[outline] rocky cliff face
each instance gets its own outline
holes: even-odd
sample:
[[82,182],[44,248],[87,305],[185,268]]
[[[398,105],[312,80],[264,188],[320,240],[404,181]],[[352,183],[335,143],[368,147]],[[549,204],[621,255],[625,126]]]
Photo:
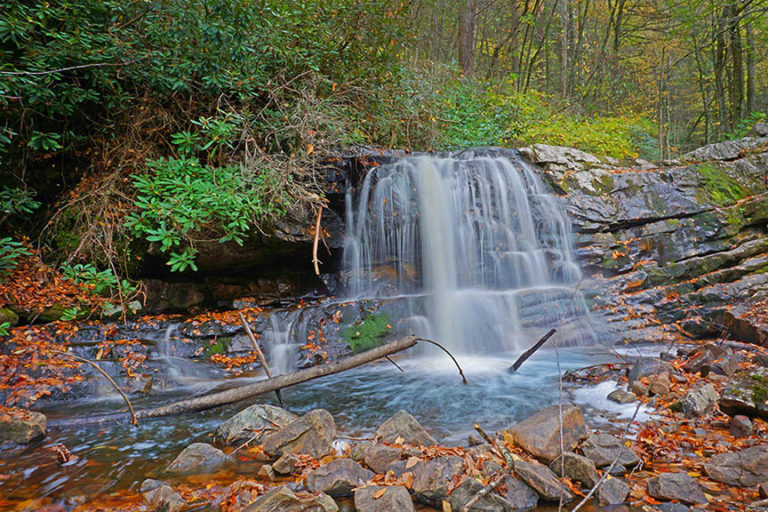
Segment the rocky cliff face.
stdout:
[[741,340],[765,344],[768,339],[768,328],[760,319],[768,301],[768,238],[765,231],[768,218],[768,195],[765,188],[768,168],[768,133],[756,133],[754,137],[704,146],[661,168],[644,161],[633,167],[607,165],[592,155],[568,148],[536,145],[521,150],[531,161],[541,166],[551,185],[561,196],[573,219],[580,258],[589,278],[584,288],[589,289],[608,334],[618,340],[647,341],[684,337],[696,338],[725,335]]

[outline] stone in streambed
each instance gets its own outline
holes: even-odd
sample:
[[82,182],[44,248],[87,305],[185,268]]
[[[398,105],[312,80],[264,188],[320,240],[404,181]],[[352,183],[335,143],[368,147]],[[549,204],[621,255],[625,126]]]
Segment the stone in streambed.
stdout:
[[690,504],[703,504],[709,502],[698,483],[690,476],[686,473],[680,472],[675,473],[663,473],[656,477],[652,478],[648,481],[648,492],[650,496],[657,499],[667,501],[676,500]]
[[[509,431],[514,443],[544,462],[549,463],[560,455],[561,438],[560,433],[560,415],[559,406],[555,405],[542,410],[513,426]],[[584,418],[579,408],[572,405],[562,406],[562,434],[563,446],[566,451],[571,451],[581,439],[585,437],[587,432]]]
[[[514,477],[508,477],[504,484],[509,489],[505,496],[501,496],[492,492],[481,499],[470,508],[468,512],[512,512],[520,510],[529,510],[535,507],[538,501],[538,495],[528,486]],[[452,491],[448,500],[453,511],[461,511],[465,505],[475,497],[484,487],[477,479],[470,477],[464,480],[457,488]]]
[[18,408],[0,410],[0,441],[8,441],[20,444],[27,444],[40,439],[44,438],[47,432],[47,420],[46,416],[40,413]]
[[372,443],[365,449],[364,462],[371,470],[377,473],[385,473],[387,466],[396,461],[399,460],[403,450],[399,448],[377,443]]
[[719,401],[719,406],[722,411],[730,415],[742,414],[752,417],[761,417],[768,420],[768,368],[758,368],[754,370],[741,371],[733,375],[725,387]]
[[189,474],[212,473],[220,470],[233,463],[234,459],[220,450],[207,443],[193,443],[184,449],[167,467],[165,471],[169,473],[180,474]]
[[219,425],[214,434],[214,442],[219,445],[224,446],[238,445],[250,440],[255,444],[259,444],[260,440],[268,433],[286,425],[297,418],[295,414],[278,407],[265,404],[258,404],[246,408]]
[[286,453],[297,454],[308,454],[317,459],[334,452],[332,444],[335,439],[336,433],[335,423],[331,414],[323,409],[316,409],[292,421],[275,432],[269,434],[263,438],[262,443],[265,452],[274,457],[278,457]]
[[538,493],[541,498],[546,501],[558,501],[561,499],[565,502],[571,501],[573,497],[568,488],[558,480],[557,476],[547,467],[541,464],[533,463],[518,459],[514,465],[514,471],[517,477]]
[[[357,511],[362,512],[414,512],[414,506],[408,490],[404,487],[400,486],[389,486],[385,487],[372,485],[359,488],[354,492],[354,504]],[[383,489],[385,489],[384,493],[377,498],[373,497]]]
[[636,395],[620,389],[617,389],[607,395],[607,399],[620,404],[625,404],[634,402],[637,400]]
[[283,475],[287,475],[293,473],[296,469],[297,466],[300,461],[295,455],[287,453],[282,455],[279,459],[272,464],[272,469],[277,473]]
[[332,461],[326,465],[313,470],[307,476],[305,482],[306,487],[311,491],[316,492],[323,492],[333,497],[351,495],[353,489],[363,485],[376,475],[371,471],[363,468],[356,462],[347,458],[340,458]]
[[[162,510],[166,512],[180,512],[186,508],[187,504],[183,498],[168,485],[154,480],[144,481],[141,487],[145,501],[156,510]],[[150,486],[146,486],[147,482],[152,482]],[[155,486],[155,482],[160,485]],[[146,491],[147,487],[151,487]]]
[[399,439],[401,443],[428,446],[432,446],[438,443],[429,433],[428,434],[414,417],[405,410],[400,410],[380,425],[375,434],[374,440],[389,444],[395,444]]
[[716,455],[704,464],[705,474],[714,480],[730,485],[749,487],[768,480],[768,445],[758,445],[741,451]]
[[741,415],[737,415],[732,418],[729,430],[732,436],[737,437],[747,437],[751,436],[754,430],[753,424],[750,419],[746,416]]
[[625,502],[630,492],[630,487],[623,481],[617,478],[611,478],[609,477],[603,481],[597,491],[598,502],[602,505],[618,505]]
[[[448,489],[453,479],[463,471],[463,459],[452,455],[439,457],[426,461],[420,461],[407,471],[412,471],[413,479],[411,489],[416,499],[427,504],[439,505],[448,495]],[[407,461],[400,461],[404,467]]]
[[582,446],[581,450],[583,455],[593,461],[596,467],[600,468],[611,465],[615,459],[618,466],[625,468],[630,468],[635,466],[640,463],[640,458],[618,438],[609,434],[597,434],[589,437]]
[[683,399],[682,404],[683,413],[690,418],[696,418],[701,417],[710,412],[717,402],[719,397],[717,392],[712,384],[708,383],[702,386],[699,386],[689,391]]
[[322,493],[308,496],[303,493],[300,496],[295,493],[287,486],[279,486],[270,490],[245,509],[244,512],[338,512],[338,507],[332,498],[326,494]]
[[586,487],[591,488],[597,483],[599,479],[594,462],[586,457],[571,452],[567,452],[561,457],[559,457],[552,461],[549,467],[557,476],[564,476],[572,480],[580,482]]
[[638,381],[642,378],[663,374],[673,374],[675,370],[671,364],[658,358],[646,358],[638,361],[630,370],[628,377],[628,385],[631,386],[634,382]]

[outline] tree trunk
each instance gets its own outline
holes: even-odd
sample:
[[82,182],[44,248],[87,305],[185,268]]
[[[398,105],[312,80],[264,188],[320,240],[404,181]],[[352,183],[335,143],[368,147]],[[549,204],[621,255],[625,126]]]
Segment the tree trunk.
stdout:
[[463,74],[468,77],[473,75],[475,64],[476,22],[476,18],[475,0],[465,0],[459,16],[459,39],[458,43],[459,59],[459,63]]
[[755,86],[755,55],[754,57],[755,44],[752,23],[747,23],[746,26],[747,48],[746,60],[747,60],[747,114],[753,113],[756,109]]

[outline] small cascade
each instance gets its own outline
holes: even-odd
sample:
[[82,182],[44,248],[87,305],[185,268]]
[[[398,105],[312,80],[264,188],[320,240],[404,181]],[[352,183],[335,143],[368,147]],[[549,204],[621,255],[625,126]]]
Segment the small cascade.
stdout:
[[162,372],[153,385],[165,389],[170,389],[189,386],[208,381],[213,377],[211,370],[189,358],[176,353],[179,347],[178,324],[171,324],[166,327],[163,337],[158,342],[158,353],[155,358],[161,363]]
[[514,155],[503,157],[436,158],[424,156],[404,159],[371,170],[358,190],[350,190],[347,197],[347,234],[344,257],[349,295],[355,298],[372,297],[403,301],[406,307],[400,324],[401,330],[434,337],[453,351],[468,354],[490,354],[527,348],[532,337],[556,326],[572,343],[583,342],[592,337],[586,305],[577,288],[582,275],[572,249],[570,222],[555,196],[551,195],[530,165]]

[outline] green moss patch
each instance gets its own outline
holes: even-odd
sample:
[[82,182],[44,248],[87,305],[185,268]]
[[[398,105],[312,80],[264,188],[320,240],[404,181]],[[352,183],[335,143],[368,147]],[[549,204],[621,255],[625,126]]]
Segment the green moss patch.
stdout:
[[701,174],[704,180],[704,187],[712,201],[720,205],[729,205],[734,203],[749,196],[749,191],[727,174],[717,165],[710,163],[703,163],[697,167],[697,171]]
[[355,352],[367,350],[381,344],[391,331],[391,327],[387,315],[382,313],[375,313],[367,316],[361,321],[346,327],[341,333],[343,341]]

